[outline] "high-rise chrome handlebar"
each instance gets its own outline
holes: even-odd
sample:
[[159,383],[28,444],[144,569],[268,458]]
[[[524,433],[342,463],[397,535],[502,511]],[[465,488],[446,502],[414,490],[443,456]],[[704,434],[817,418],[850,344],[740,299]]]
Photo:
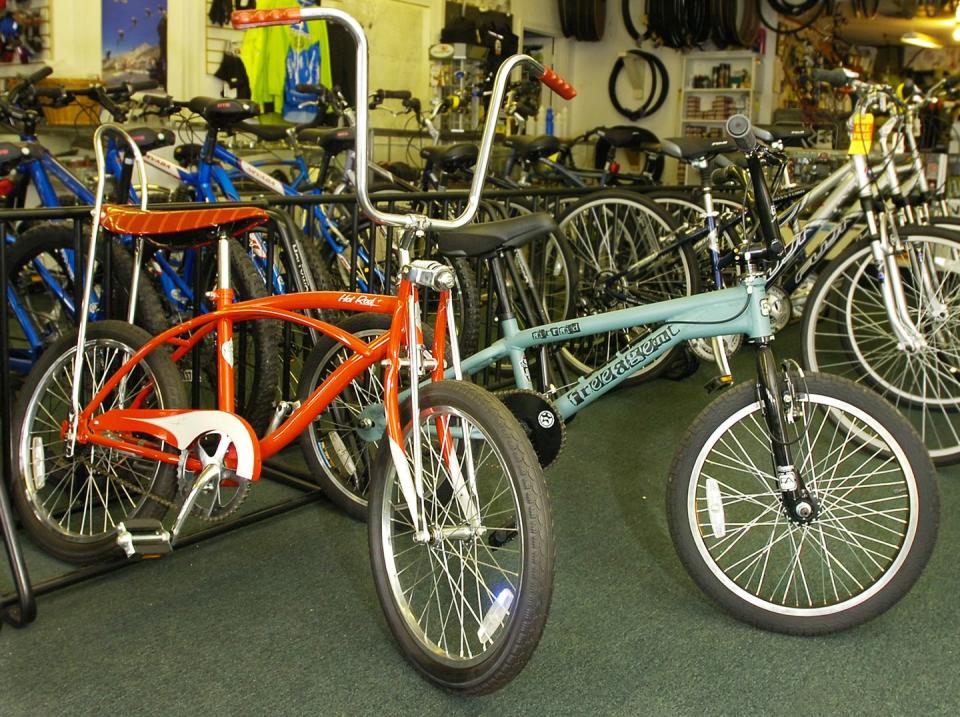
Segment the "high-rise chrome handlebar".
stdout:
[[235,11],[232,15],[233,28],[241,29],[277,25],[290,25],[312,20],[329,20],[342,24],[356,41],[356,67],[355,96],[358,100],[356,110],[356,194],[362,210],[373,222],[420,229],[450,230],[464,226],[472,220],[476,213],[491,154],[499,110],[505,94],[509,75],[513,69],[522,64],[532,67],[539,80],[566,99],[576,96],[574,89],[554,72],[527,55],[513,55],[503,62],[497,73],[484,127],[476,168],[465,209],[454,220],[436,219],[414,214],[398,214],[381,211],[374,206],[369,196],[367,167],[369,159],[369,111],[364,98],[368,97],[368,44],[362,26],[351,16],[340,10],[329,8],[305,8],[294,7],[270,10]]

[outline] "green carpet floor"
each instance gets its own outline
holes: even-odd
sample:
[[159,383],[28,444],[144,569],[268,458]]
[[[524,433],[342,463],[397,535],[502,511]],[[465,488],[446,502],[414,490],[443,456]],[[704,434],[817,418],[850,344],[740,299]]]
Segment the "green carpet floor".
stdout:
[[[38,621],[26,629],[0,631],[0,715],[68,715],[463,714],[741,715],[754,714],[956,714],[960,709],[960,612],[953,600],[960,581],[960,523],[951,514],[960,504],[960,467],[940,471],[942,510],[940,540],[927,570],[908,597],[884,616],[854,631],[823,638],[796,638],[766,633],[734,621],[712,605],[687,578],[666,532],[664,479],[680,434],[710,398],[701,388],[710,375],[705,369],[682,383],[662,381],[617,392],[584,412],[570,425],[566,453],[548,473],[558,544],[556,584],[550,619],[538,651],[521,676],[499,694],[465,699],[433,688],[407,666],[385,625],[369,574],[365,528],[322,502],[189,548],[41,598]],[[41,578],[59,567],[29,548],[29,565]],[[737,360],[741,380],[750,377],[750,356]],[[254,488],[274,498],[288,490],[267,485]],[[0,591],[10,590],[8,576],[2,574]]]

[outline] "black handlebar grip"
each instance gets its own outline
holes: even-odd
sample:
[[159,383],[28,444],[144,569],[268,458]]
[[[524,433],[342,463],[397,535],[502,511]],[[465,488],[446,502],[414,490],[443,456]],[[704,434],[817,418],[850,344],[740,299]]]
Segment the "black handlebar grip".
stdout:
[[739,114],[735,114],[728,119],[725,128],[727,134],[742,152],[751,152],[757,147],[757,140],[750,121],[745,115]]
[[146,94],[142,96],[142,101],[146,104],[162,108],[168,108],[172,106],[172,99],[168,96],[162,95]]
[[390,90],[378,90],[378,92],[384,99],[388,99],[409,100],[412,96],[411,92],[407,90],[394,91]]
[[311,94],[319,96],[324,96],[330,91],[324,86],[319,84],[299,83],[295,87],[296,91],[305,94]]
[[47,77],[53,73],[53,67],[45,66],[24,78],[24,84],[34,84]]
[[849,73],[843,68],[838,68],[831,70],[815,69],[811,75],[815,81],[827,83],[835,87],[843,87],[848,85],[856,77],[856,73]]
[[57,99],[66,95],[64,88],[57,86],[48,86],[44,87],[39,87],[34,90],[34,94],[36,97],[40,97]]
[[160,86],[157,81],[150,79],[144,79],[142,80],[136,80],[125,83],[127,91],[131,94],[156,89]]

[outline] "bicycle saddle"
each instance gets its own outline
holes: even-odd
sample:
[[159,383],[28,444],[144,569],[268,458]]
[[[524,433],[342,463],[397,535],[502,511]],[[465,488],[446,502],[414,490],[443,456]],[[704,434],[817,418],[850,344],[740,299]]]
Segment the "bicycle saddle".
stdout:
[[454,145],[444,146],[429,146],[421,149],[420,156],[428,163],[428,167],[435,167],[445,172],[455,172],[461,169],[469,169],[475,164],[478,157],[479,150],[476,145],[469,143],[459,143]]
[[776,125],[760,125],[754,124],[753,126],[756,137],[762,141],[768,143],[776,141],[782,141],[785,143],[797,142],[812,137],[814,133],[813,130],[802,126]]
[[30,142],[0,142],[0,174],[6,174],[17,164],[23,160],[39,157],[47,151],[41,145]]
[[507,137],[504,141],[505,146],[512,148],[520,158],[533,161],[541,158],[545,158],[559,151],[561,147],[561,142],[557,137],[549,135],[538,136],[533,138],[521,135]]
[[187,106],[189,110],[203,117],[211,127],[218,129],[230,128],[243,121],[259,115],[259,108],[256,104],[249,101],[219,98],[201,97],[195,97],[189,101]]
[[167,130],[160,130],[148,127],[138,127],[127,131],[131,138],[137,145],[141,152],[145,153],[153,150],[159,148],[172,145],[175,141],[175,136],[174,132]]
[[152,243],[165,248],[182,248],[207,244],[217,239],[218,229],[230,235],[236,235],[267,222],[269,217],[264,210],[253,207],[226,207],[172,211],[144,211],[127,205],[105,205],[101,210],[100,224],[105,230],[118,234],[142,236]]
[[284,140],[290,127],[296,126],[292,124],[272,124],[266,125],[243,122],[236,126],[237,130],[251,134],[265,141],[280,141]]
[[719,154],[737,151],[737,147],[732,141],[720,139],[695,137],[675,137],[660,141],[661,151],[668,156],[687,161],[692,161],[700,159],[707,159]]
[[629,126],[617,126],[613,127],[601,128],[596,129],[598,137],[611,147],[618,148],[645,149],[656,144],[657,137],[648,130],[642,128]]
[[304,128],[297,131],[297,136],[300,142],[314,145],[321,149],[329,156],[334,156],[342,152],[353,148],[355,144],[355,129],[351,127],[329,129],[325,128]]
[[453,231],[441,232],[437,234],[437,244],[440,255],[452,257],[482,257],[491,255],[501,250],[519,248],[536,238],[559,230],[557,224],[551,215],[542,212],[523,215],[503,220],[472,225]]

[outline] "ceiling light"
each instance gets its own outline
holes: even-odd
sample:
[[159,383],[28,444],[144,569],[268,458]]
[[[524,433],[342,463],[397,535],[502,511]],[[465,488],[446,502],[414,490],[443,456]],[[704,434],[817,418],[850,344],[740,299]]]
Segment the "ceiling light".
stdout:
[[952,38],[954,42],[960,42],[960,25],[957,25],[953,30],[952,34]]
[[911,31],[904,33],[901,37],[901,42],[904,44],[931,49],[942,49],[943,45],[932,36],[922,33]]

